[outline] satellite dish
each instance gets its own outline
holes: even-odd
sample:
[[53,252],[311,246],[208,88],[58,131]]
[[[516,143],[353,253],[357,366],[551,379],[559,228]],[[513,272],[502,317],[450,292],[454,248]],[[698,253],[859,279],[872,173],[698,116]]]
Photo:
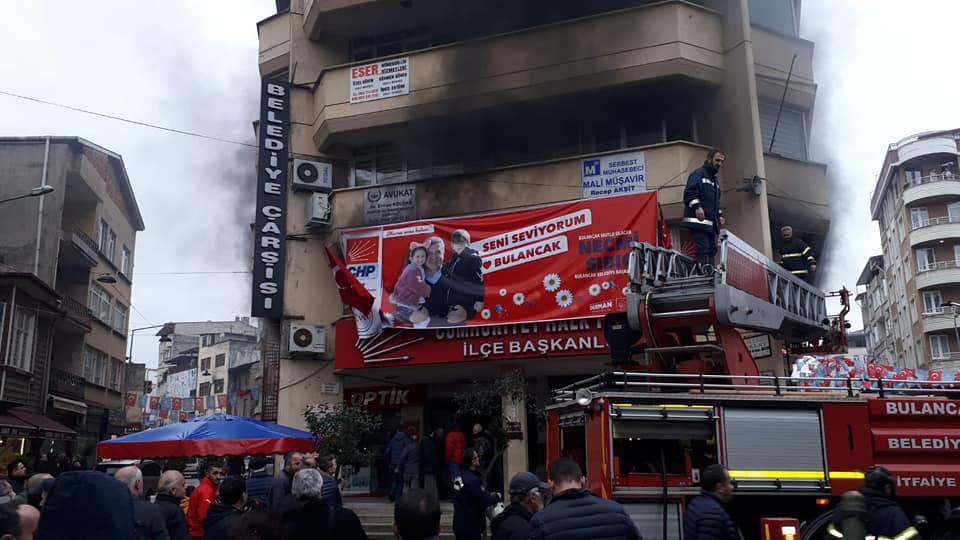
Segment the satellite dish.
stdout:
[[593,398],[592,393],[589,389],[585,388],[581,388],[575,393],[575,397],[577,404],[583,407],[587,406],[591,403]]

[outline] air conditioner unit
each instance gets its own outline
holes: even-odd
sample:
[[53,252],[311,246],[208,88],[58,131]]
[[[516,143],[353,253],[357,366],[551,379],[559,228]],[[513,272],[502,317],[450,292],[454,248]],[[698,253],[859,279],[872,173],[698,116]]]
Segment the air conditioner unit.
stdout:
[[299,324],[291,323],[289,327],[289,351],[292,353],[324,353],[326,349],[325,344],[325,329],[323,326]]
[[332,221],[331,210],[329,203],[329,196],[325,193],[313,193],[307,200],[306,214],[307,220],[306,226],[311,227],[325,227],[330,226]]
[[296,191],[316,191],[329,192],[332,188],[332,164],[316,161],[293,159],[293,189]]

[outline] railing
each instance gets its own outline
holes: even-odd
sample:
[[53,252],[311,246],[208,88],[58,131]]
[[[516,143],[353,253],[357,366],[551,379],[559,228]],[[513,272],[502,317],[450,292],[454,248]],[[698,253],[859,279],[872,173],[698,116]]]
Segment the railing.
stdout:
[[952,217],[949,216],[945,217],[941,217],[922,219],[915,222],[911,222],[911,231],[926,227],[944,224],[956,223],[960,223],[960,217]]
[[91,324],[93,316],[92,311],[84,304],[68,296],[62,297],[63,307],[69,316],[88,326]]
[[81,376],[56,368],[51,368],[49,383],[49,391],[66,397],[75,398],[79,400],[84,400],[84,380]]
[[100,253],[100,248],[97,242],[90,237],[85,233],[78,228],[71,230],[72,233],[77,235],[85,244],[97,253]]
[[960,261],[954,260],[952,261],[944,261],[928,263],[924,265],[918,265],[918,273],[923,273],[938,270],[953,268],[960,268]]
[[905,188],[913,187],[924,184],[946,181],[960,181],[960,176],[957,175],[951,172],[947,172],[939,174],[932,174],[924,177],[916,178],[909,180],[905,183]]
[[[882,398],[890,394],[915,396],[922,395],[946,395],[960,399],[960,382],[902,381],[882,378],[822,377],[798,377],[691,374],[624,372],[608,372],[599,374],[553,391],[550,398],[554,404],[576,402],[586,397],[593,398],[595,393],[609,392],[621,394],[625,392],[650,393],[662,398],[672,392],[686,396],[723,393],[731,390],[773,397],[809,397],[824,393],[824,398],[857,398],[864,394],[875,394]],[[734,383],[735,380],[748,381],[747,383]]]

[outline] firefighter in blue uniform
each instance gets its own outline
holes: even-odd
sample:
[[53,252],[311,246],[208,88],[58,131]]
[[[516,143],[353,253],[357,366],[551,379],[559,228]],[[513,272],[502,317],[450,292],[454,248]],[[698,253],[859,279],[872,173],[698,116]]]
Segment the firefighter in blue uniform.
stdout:
[[793,236],[793,231],[790,225],[782,227],[781,232],[783,240],[780,249],[781,261],[781,265],[795,276],[800,278],[808,283],[812,282],[813,275],[817,270],[816,260],[811,248],[801,239]]
[[691,231],[696,247],[697,261],[701,264],[712,264],[717,251],[717,238],[720,226],[724,224],[720,202],[721,190],[716,176],[726,158],[720,150],[712,149],[708,152],[705,163],[689,175],[684,193],[684,216],[681,225]]

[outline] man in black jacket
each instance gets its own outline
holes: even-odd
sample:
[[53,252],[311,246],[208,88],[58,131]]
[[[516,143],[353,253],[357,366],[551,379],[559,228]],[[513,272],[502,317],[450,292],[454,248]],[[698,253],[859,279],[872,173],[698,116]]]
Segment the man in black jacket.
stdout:
[[711,464],[704,469],[701,476],[702,493],[690,501],[684,516],[684,540],[739,540],[740,537],[735,526],[724,505],[731,500],[735,486],[726,468],[718,464]]
[[244,479],[239,476],[229,476],[221,482],[218,491],[218,501],[210,507],[203,522],[203,540],[229,540],[233,539],[233,533],[239,522],[246,504],[246,488]]
[[163,518],[158,507],[142,499],[143,487],[143,480],[142,473],[137,466],[128,466],[120,469],[114,475],[116,479],[124,483],[128,488],[133,498],[133,503],[136,522],[136,527],[141,539],[146,540],[170,540]]
[[439,535],[441,512],[439,503],[435,496],[417,488],[404,492],[395,507],[393,527],[394,536],[399,540],[436,540]]
[[641,536],[635,524],[622,507],[618,503],[597,497],[583,487],[584,478],[579,465],[569,458],[559,458],[551,464],[549,471],[549,483],[554,495],[552,500],[548,506],[534,515],[530,522],[529,540],[550,540],[554,539],[575,540],[593,540],[600,538],[607,540],[641,540]]
[[788,225],[781,228],[782,239],[782,243],[780,247],[781,263],[783,267],[794,275],[810,283],[817,268],[816,260],[811,248],[801,239],[794,236],[792,227]]
[[[866,471],[864,485],[859,491],[863,495],[866,508],[866,523],[868,535],[876,537],[895,538],[899,540],[907,540],[919,537],[919,531],[914,527],[904,511],[898,504],[895,497],[895,479],[886,468],[879,466],[872,466]],[[839,523],[831,523],[828,527],[828,533],[835,538],[844,538]]]
[[248,501],[252,502],[256,506],[266,508],[268,504],[268,495],[274,478],[267,472],[266,468],[269,464],[270,460],[266,457],[253,457],[250,461],[249,465],[253,473],[247,480],[247,495]]
[[530,521],[534,514],[543,509],[546,494],[549,489],[549,485],[539,480],[536,475],[525,471],[519,473],[512,478],[509,485],[509,492],[511,496],[511,504],[491,522],[492,540],[526,540],[530,529]]
[[168,470],[161,475],[158,485],[158,492],[155,503],[160,511],[171,540],[190,540],[189,532],[185,514],[180,505],[185,495],[185,477],[177,470]]
[[684,206],[684,215],[681,226],[690,230],[696,245],[696,254],[698,262],[702,264],[712,264],[717,251],[717,237],[720,227],[725,223],[720,206],[721,190],[716,176],[725,160],[725,156],[720,150],[712,149],[708,152],[705,163],[689,175],[683,196]]

